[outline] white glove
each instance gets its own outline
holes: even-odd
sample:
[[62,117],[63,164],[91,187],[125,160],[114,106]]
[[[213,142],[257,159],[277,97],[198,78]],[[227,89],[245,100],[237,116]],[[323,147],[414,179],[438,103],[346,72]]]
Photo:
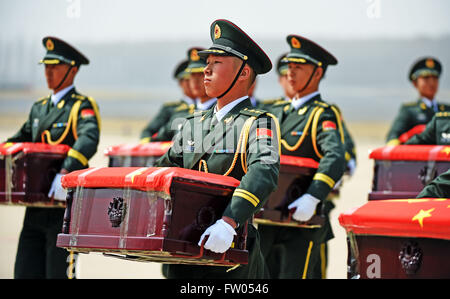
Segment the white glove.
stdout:
[[301,222],[308,221],[314,215],[316,208],[317,204],[321,201],[320,200],[309,194],[306,193],[300,197],[293,202],[288,206],[288,209],[291,209],[296,208],[296,209],[292,217],[296,220]]
[[338,180],[333,187],[332,191],[333,190],[338,190],[342,184],[342,178]]
[[198,245],[201,246],[203,239],[208,235],[209,235],[208,239],[205,244],[204,248],[212,251],[218,253],[222,253],[228,250],[231,246],[233,238],[236,233],[232,226],[220,218],[216,223],[207,228],[200,238]]
[[354,173],[356,168],[356,163],[355,159],[350,159],[347,165],[347,166],[349,169],[349,175],[352,176],[353,176]]
[[63,175],[64,174],[57,173],[53,181],[49,192],[48,195],[49,198],[53,198],[52,197],[57,200],[66,201],[67,191],[67,190],[62,187],[61,183],[61,179]]

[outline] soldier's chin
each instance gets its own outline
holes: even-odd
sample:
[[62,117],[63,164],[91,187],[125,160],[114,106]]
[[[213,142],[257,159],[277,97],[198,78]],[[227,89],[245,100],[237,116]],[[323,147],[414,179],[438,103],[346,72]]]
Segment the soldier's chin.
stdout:
[[211,98],[215,98],[221,94],[213,88],[209,87],[209,88],[205,86],[205,90],[207,95]]
[[47,85],[49,89],[53,90],[56,85],[51,81],[47,81]]

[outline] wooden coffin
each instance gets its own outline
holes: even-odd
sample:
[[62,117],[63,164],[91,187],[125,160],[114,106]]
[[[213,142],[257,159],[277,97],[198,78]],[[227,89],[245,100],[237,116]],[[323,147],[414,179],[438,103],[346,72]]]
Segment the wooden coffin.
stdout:
[[141,144],[122,144],[108,147],[103,153],[109,158],[108,165],[110,167],[150,167],[154,166],[157,159],[164,155],[167,150],[172,146],[173,142],[171,141],[165,142],[152,142]]
[[340,224],[346,229],[348,242],[348,278],[450,278],[450,260],[448,256],[450,249],[450,199],[433,198],[431,199],[400,199],[376,201],[371,201],[360,207],[346,213],[341,214],[339,218]]
[[398,146],[387,146],[375,149],[370,153],[369,157],[374,160],[374,171],[372,189],[368,196],[369,200],[389,199],[398,198],[415,198],[427,184],[439,175],[450,168],[450,146],[424,145],[400,145]]
[[314,228],[320,227],[324,224],[325,219],[321,212],[321,206],[319,203],[316,213],[310,221],[306,222],[299,222],[292,219],[293,211],[288,210],[288,205],[305,193],[318,167],[319,163],[311,159],[285,155],[280,156],[280,169],[277,190],[272,193],[264,206],[255,216],[254,223],[269,225]]
[[65,202],[48,198],[48,193],[55,176],[60,170],[63,162],[66,157],[70,147],[66,145],[52,145],[41,143],[0,143],[0,204],[19,205],[41,207],[65,207]]
[[57,246],[78,252],[100,252],[132,260],[182,264],[217,265],[229,266],[248,263],[248,252],[246,248],[247,222],[238,229],[232,247],[223,254],[214,253],[197,245],[204,230],[220,219],[239,181],[230,177],[179,168],[155,168],[115,167],[113,168],[91,168],[86,170],[73,172],[63,177],[62,182],[64,187],[68,189],[67,205],[62,234],[58,235]]

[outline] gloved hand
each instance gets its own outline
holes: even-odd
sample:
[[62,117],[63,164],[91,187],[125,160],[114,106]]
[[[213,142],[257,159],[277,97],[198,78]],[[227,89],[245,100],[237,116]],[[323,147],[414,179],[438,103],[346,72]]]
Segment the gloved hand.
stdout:
[[62,187],[61,183],[61,179],[63,175],[64,174],[58,173],[55,177],[53,181],[49,192],[48,195],[49,198],[53,197],[56,200],[66,201],[67,192],[67,190]]
[[228,250],[231,246],[233,238],[236,233],[232,226],[220,218],[216,223],[207,228],[200,238],[198,245],[201,246],[203,239],[208,235],[209,235],[208,239],[205,244],[204,248],[212,251],[218,253],[222,253]]
[[332,191],[333,190],[339,190],[339,189],[342,184],[342,178],[338,180],[333,187]]
[[356,168],[356,161],[355,159],[351,159],[347,164],[348,170],[349,168],[349,173],[350,177],[353,176],[354,173]]
[[291,209],[296,208],[296,209],[292,217],[296,220],[301,222],[308,221],[314,215],[316,208],[317,204],[321,201],[320,200],[309,194],[305,193],[300,197],[293,202],[288,206],[288,209]]

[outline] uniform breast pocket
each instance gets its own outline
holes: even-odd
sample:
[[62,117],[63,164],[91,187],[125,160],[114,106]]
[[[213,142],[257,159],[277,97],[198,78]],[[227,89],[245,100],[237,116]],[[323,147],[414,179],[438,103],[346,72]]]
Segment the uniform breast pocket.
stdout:
[[51,132],[52,139],[60,138],[66,129],[67,127],[67,123],[60,122],[62,123],[54,123],[50,129],[50,134]]

